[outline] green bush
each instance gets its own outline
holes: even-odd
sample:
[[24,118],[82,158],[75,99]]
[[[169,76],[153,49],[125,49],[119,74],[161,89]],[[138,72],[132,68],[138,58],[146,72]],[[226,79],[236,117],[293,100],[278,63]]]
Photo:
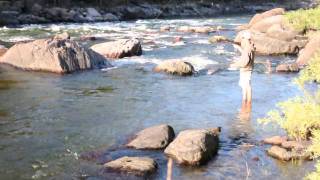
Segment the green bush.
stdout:
[[285,15],[285,17],[290,26],[299,31],[301,31],[305,32],[309,30],[320,30],[320,7],[317,7],[317,8],[305,10],[300,10],[287,12]]

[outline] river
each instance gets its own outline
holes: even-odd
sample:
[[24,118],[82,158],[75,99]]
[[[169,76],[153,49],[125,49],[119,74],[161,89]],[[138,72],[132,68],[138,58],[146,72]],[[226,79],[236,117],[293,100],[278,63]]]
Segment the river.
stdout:
[[[313,162],[281,162],[267,156],[265,151],[268,147],[259,143],[263,138],[285,132],[277,127],[259,125],[256,119],[265,117],[268,111],[275,108],[277,102],[293,97],[300,93],[292,81],[297,74],[288,74],[266,73],[263,65],[257,64],[253,74],[252,86],[253,90],[253,107],[250,119],[238,119],[241,102],[241,93],[238,84],[238,72],[225,69],[211,75],[204,73],[190,77],[179,77],[151,72],[152,68],[159,62],[169,59],[181,59],[191,62],[197,70],[203,70],[206,66],[217,67],[229,64],[238,55],[231,44],[208,44],[208,38],[212,35],[223,35],[233,39],[236,33],[233,29],[238,25],[249,22],[250,15],[195,19],[143,20],[109,23],[70,24],[28,25],[17,28],[0,28],[0,40],[9,41],[27,40],[48,37],[60,32],[68,31],[72,37],[91,35],[108,40],[131,37],[143,39],[143,56],[127,58],[112,63],[115,67],[111,69],[95,70],[61,76],[48,73],[25,72],[5,67],[0,68],[0,179],[117,179],[125,179],[129,177],[114,174],[102,175],[100,165],[95,161],[88,161],[78,158],[80,154],[91,151],[104,151],[106,156],[113,158],[125,155],[149,155],[158,161],[159,167],[152,179],[166,179],[166,159],[161,152],[139,151],[123,149],[111,152],[110,149],[125,143],[128,138],[143,128],[164,123],[170,124],[177,133],[182,130],[192,128],[222,127],[220,148],[217,156],[205,165],[197,168],[189,168],[173,164],[173,179],[302,179],[313,167]],[[229,30],[209,34],[183,33],[174,31],[159,33],[159,28],[164,25],[169,25],[174,28],[185,25],[192,26],[221,26]],[[257,61],[271,60],[273,67],[281,61],[291,61],[294,57],[280,56],[276,57],[264,56],[257,57]],[[184,42],[172,43],[176,36],[183,36]],[[91,42],[80,42],[89,47]],[[249,148],[248,144],[255,146]]]

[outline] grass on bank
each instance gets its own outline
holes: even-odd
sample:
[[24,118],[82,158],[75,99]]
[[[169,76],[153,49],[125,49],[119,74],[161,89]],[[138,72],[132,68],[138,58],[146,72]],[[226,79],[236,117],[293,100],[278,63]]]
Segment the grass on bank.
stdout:
[[295,29],[299,31],[306,32],[309,30],[320,30],[320,7],[317,7],[317,8],[305,10],[301,9],[301,10],[294,11],[290,11],[285,13],[285,17],[288,23]]

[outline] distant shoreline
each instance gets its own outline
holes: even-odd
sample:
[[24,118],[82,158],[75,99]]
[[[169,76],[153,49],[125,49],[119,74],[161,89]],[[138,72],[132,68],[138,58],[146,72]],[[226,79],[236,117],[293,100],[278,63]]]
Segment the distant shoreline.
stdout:
[[189,18],[205,18],[226,15],[249,13],[255,13],[265,11],[277,7],[282,7],[288,10],[293,10],[301,8],[310,8],[316,5],[312,0],[299,1],[272,2],[264,0],[259,2],[255,1],[249,2],[245,2],[233,0],[228,2],[209,3],[209,2],[196,3],[192,2],[182,4],[172,3],[166,4],[134,3],[136,4],[130,3],[127,5],[121,5],[114,7],[77,7],[77,6],[70,8],[42,6],[36,3],[34,4],[27,10],[20,5],[5,4],[0,6],[0,27],[5,26],[14,26],[26,24],[36,24],[59,23],[75,23],[123,21],[141,19],[150,19]]

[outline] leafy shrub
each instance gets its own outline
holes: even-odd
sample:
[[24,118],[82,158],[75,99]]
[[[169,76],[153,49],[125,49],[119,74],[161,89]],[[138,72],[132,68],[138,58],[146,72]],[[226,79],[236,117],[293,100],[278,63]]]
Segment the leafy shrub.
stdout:
[[320,7],[317,7],[317,8],[305,10],[300,10],[287,12],[285,15],[285,17],[288,23],[295,29],[299,31],[303,31],[305,32],[309,30],[320,30]]

